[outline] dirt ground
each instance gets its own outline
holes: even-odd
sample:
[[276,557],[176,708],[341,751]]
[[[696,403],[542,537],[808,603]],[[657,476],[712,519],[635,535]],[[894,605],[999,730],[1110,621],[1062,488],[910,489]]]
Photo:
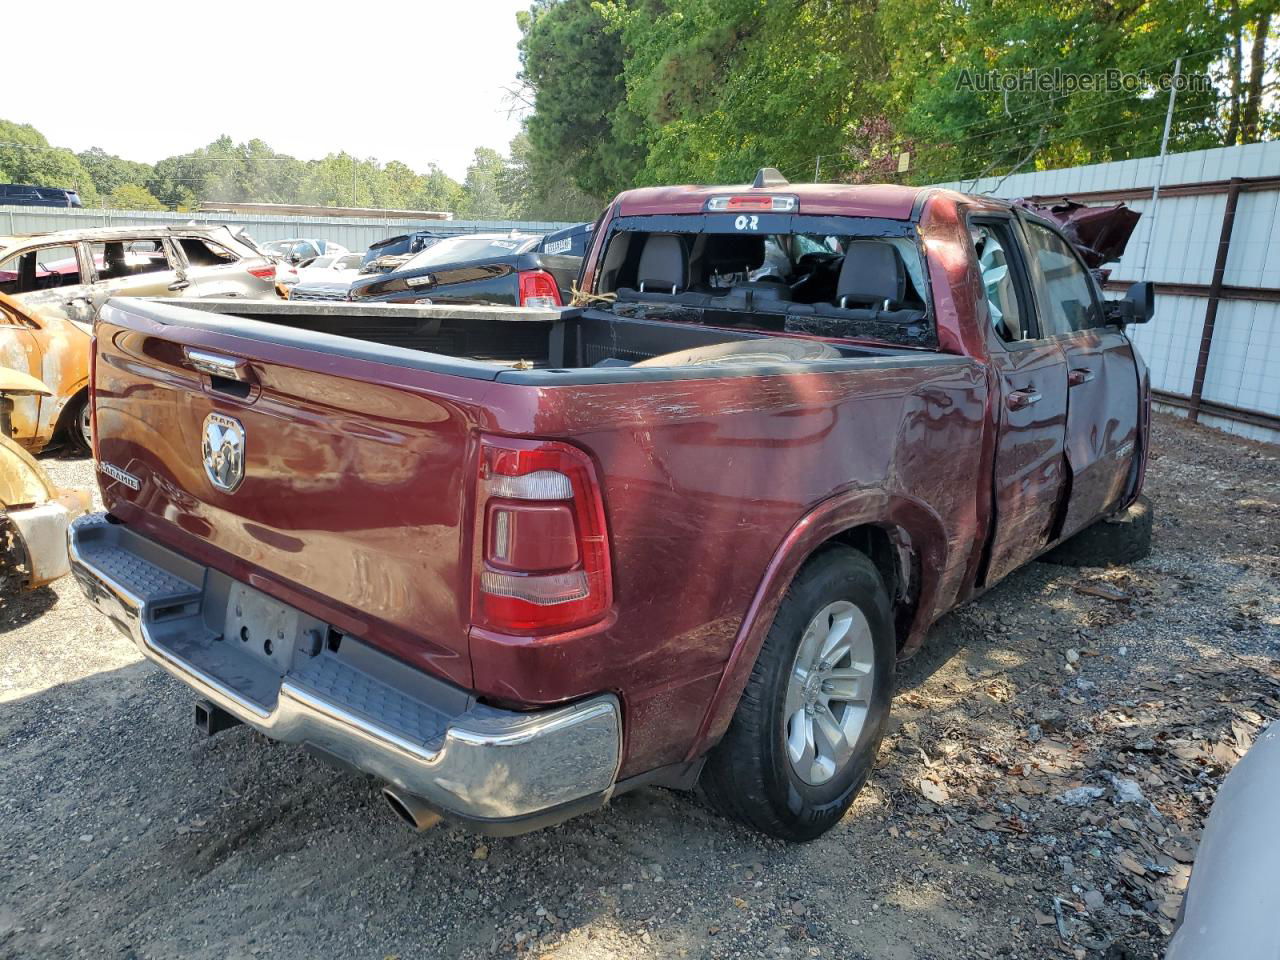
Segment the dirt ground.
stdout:
[[[901,667],[893,726],[870,784],[835,831],[807,846],[785,846],[720,820],[694,797],[651,788],[621,798],[601,812],[522,838],[484,840],[447,824],[419,836],[393,817],[370,780],[337,773],[300,749],[272,743],[242,727],[207,740],[195,734],[188,690],[149,665],[65,580],[0,608],[0,958],[464,958],[815,957],[917,960],[949,958],[1158,958],[1172,926],[1203,821],[1221,778],[1267,721],[1280,716],[1280,451],[1159,416],[1147,489],[1156,509],[1156,548],[1150,559],[1122,568],[1086,571],[1036,563],[936,626],[923,653]],[[58,483],[93,484],[90,462],[45,458]]]

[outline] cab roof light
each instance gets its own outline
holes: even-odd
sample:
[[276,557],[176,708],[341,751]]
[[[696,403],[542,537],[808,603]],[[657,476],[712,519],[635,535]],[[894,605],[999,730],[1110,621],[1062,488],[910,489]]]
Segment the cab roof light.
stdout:
[[795,212],[798,208],[798,198],[792,195],[748,194],[712,196],[707,202],[707,210],[714,212]]

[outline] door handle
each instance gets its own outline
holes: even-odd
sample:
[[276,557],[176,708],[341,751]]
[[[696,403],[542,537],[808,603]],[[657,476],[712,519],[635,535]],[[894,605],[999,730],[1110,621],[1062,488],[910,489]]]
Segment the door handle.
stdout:
[[1073,387],[1090,382],[1096,377],[1092,369],[1086,368],[1076,368],[1069,371],[1068,376],[1068,385]]
[[190,281],[185,279],[176,281],[168,285],[167,289],[171,291],[180,291],[190,287]]
[[1037,403],[1042,399],[1042,394],[1031,388],[1027,388],[1012,391],[1007,395],[1006,402],[1009,409],[1015,411],[1024,409]]
[[248,380],[247,363],[243,358],[228,357],[185,347],[184,352],[188,362],[196,370],[215,376],[242,381]]

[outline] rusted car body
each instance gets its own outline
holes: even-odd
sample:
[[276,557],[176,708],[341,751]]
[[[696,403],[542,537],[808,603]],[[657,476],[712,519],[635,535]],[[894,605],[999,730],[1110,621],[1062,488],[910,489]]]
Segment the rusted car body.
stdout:
[[0,363],[40,378],[52,391],[49,398],[27,397],[14,408],[14,439],[30,450],[40,450],[61,433],[84,453],[88,451],[87,391],[89,327],[102,304],[112,296],[276,298],[276,264],[243,236],[225,227],[173,227],[90,229],[0,239]]
[[[393,807],[417,823],[420,804],[490,832],[515,832],[562,819],[640,784],[723,781],[725,756],[769,765],[771,817],[733,815],[786,839],[809,839],[838,820],[869,771],[887,716],[895,658],[913,654],[936,618],[994,585],[1018,567],[1138,499],[1147,455],[1149,380],[1124,328],[1150,311],[1105,303],[1086,266],[1051,223],[992,199],[896,186],[793,185],[765,176],[753,187],[675,187],[628,191],[612,203],[595,234],[580,284],[592,306],[578,310],[300,303],[182,305],[112,300],[97,322],[94,433],[106,513],[74,524],[73,567],[89,598],[155,661],[197,691],[207,731],[229,716],[285,741],[301,742],[388,781]],[[835,654],[791,671],[775,651],[812,633],[796,610],[819,567],[854,599],[814,605],[813,637],[849,628],[856,610],[875,649],[855,667],[877,684],[868,697]],[[833,691],[844,696],[840,724],[876,717],[847,736],[862,766],[835,781],[791,768],[812,756],[812,710]],[[734,752],[768,702],[755,759]],[[785,246],[788,276],[759,276],[764,259]],[[756,689],[765,662],[783,664],[772,692]]]
[[74,323],[58,311],[29,307],[4,294],[0,294],[0,365],[7,369],[30,375],[43,383],[47,388],[44,394],[28,392],[13,397],[10,438],[31,452],[39,452],[60,434],[81,445],[87,429],[90,334],[85,326]]
[[33,457],[9,437],[14,401],[31,396],[47,396],[48,390],[38,379],[22,372],[0,367],[0,595],[6,595],[16,589],[34,589],[69,573],[66,539],[69,523],[88,509],[91,503],[90,491],[82,488],[62,489],[56,488]]

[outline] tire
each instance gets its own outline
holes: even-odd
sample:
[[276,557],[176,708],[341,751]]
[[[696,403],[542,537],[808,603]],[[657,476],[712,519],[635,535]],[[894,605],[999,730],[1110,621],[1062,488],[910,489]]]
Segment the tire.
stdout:
[[1130,507],[1112,516],[1101,519],[1044,554],[1042,561],[1065,566],[1086,566],[1097,567],[1130,563],[1147,557],[1151,550],[1153,521],[1153,508],[1146,498],[1140,497]]
[[[889,595],[875,565],[862,553],[841,545],[825,548],[804,564],[784,597],[724,738],[710,753],[699,782],[708,801],[724,815],[772,836],[795,843],[813,840],[838,823],[869,776],[887,725],[893,686],[896,652]],[[815,695],[812,684],[800,684],[801,668],[813,667],[806,672],[857,686],[856,702],[841,702],[831,695],[832,710],[826,711],[816,704],[810,713],[807,698],[827,695],[827,682]],[[851,624],[844,636],[852,652],[817,664],[805,654],[836,635],[831,613],[842,624],[847,617]],[[858,732],[842,740],[849,752],[839,761],[817,755],[834,741],[822,731],[855,726]],[[853,680],[859,657],[872,668],[865,679]],[[800,701],[794,700],[798,683],[805,690]],[[792,753],[806,743],[799,760]]]
[[92,446],[89,400],[87,391],[74,399],[65,410],[63,416],[63,431],[69,450],[77,456],[91,456]]

